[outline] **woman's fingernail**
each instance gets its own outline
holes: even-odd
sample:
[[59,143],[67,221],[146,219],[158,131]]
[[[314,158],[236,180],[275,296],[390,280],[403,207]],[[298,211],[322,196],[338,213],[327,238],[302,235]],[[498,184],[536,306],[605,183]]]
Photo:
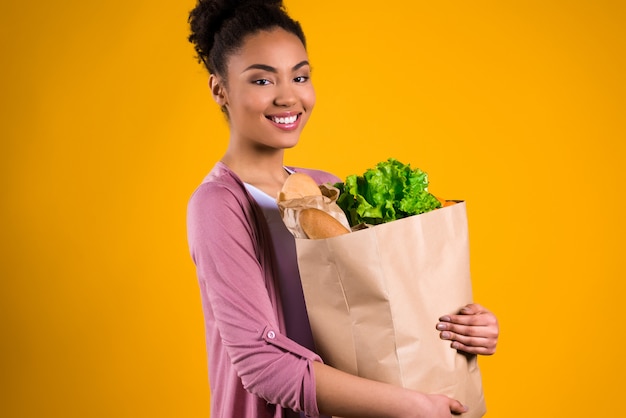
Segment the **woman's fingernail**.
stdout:
[[452,319],[450,317],[446,315],[447,316],[442,316],[439,320],[444,322],[448,322]]
[[436,328],[439,330],[445,330],[446,328],[446,324],[442,323],[438,323]]
[[441,338],[445,339],[449,339],[450,337],[450,333],[448,332],[442,332],[441,334]]

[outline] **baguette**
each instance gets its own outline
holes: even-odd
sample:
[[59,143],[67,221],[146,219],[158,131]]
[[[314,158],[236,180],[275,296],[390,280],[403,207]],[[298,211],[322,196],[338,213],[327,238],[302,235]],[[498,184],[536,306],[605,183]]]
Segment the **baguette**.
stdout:
[[314,208],[301,209],[299,216],[299,222],[302,229],[309,239],[322,239],[329,238],[349,233],[350,231],[336,219],[325,211]]

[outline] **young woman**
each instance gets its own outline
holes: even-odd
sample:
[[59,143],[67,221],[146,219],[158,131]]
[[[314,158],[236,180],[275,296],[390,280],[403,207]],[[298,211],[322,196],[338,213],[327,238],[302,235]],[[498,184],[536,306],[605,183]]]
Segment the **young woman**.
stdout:
[[[446,417],[466,410],[459,402],[442,395],[429,395],[349,375],[325,365],[314,349],[297,268],[294,240],[280,219],[275,199],[286,178],[295,171],[307,172],[319,183],[339,181],[336,177],[323,171],[286,167],[283,162],[284,150],[295,146],[315,104],[315,95],[311,80],[305,38],[299,24],[288,16],[280,1],[235,1],[199,0],[189,17],[191,28],[190,40],[208,71],[210,91],[229,121],[230,135],[227,151],[190,198],[188,210],[188,235],[191,254],[197,269],[205,317],[211,396],[211,416],[217,418],[249,418],[333,415],[347,417]],[[443,338],[451,341],[452,347],[473,354],[493,354],[497,342],[498,326],[494,314],[473,303],[460,314],[445,317],[437,326]]]

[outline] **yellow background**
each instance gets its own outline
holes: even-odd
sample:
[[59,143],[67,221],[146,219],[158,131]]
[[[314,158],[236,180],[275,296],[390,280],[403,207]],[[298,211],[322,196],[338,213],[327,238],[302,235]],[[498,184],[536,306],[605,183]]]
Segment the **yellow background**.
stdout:
[[[318,96],[317,107],[299,146],[287,155],[290,164],[323,168],[344,177],[392,156],[429,172],[432,193],[468,201],[475,299],[496,312],[501,323],[499,353],[481,360],[490,417],[620,416],[626,366],[623,354],[624,246],[626,70],[625,3],[619,0],[442,1],[288,1],[287,6],[306,30]],[[209,400],[201,308],[195,273],[186,247],[185,212],[188,197],[224,149],[227,132],[224,119],[207,92],[205,71],[195,62],[192,47],[187,42],[186,16],[194,1],[3,1],[0,7],[1,78],[0,169],[2,240],[0,275],[1,360],[0,417],[207,417]]]

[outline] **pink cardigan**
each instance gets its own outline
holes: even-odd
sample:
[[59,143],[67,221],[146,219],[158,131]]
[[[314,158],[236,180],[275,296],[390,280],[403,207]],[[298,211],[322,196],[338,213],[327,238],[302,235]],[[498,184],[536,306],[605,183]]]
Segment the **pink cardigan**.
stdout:
[[[190,251],[197,270],[205,321],[211,398],[211,418],[283,418],[283,408],[305,412],[306,416],[315,417],[319,415],[316,399],[312,361],[322,361],[316,354],[286,337],[279,290],[273,274],[275,262],[269,243],[269,231],[261,210],[240,179],[224,164],[218,162],[189,200],[187,224]],[[336,177],[322,171],[301,169],[294,170],[308,173],[319,183],[339,181]]]

